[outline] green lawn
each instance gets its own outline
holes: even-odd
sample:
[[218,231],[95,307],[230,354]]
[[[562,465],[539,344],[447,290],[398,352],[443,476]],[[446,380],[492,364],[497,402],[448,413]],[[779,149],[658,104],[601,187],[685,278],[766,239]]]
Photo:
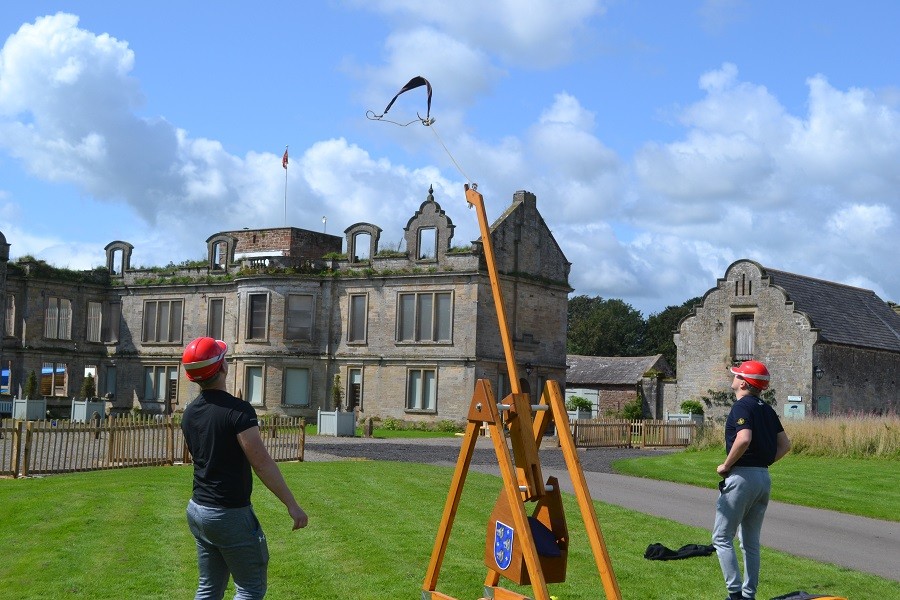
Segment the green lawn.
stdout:
[[[813,457],[789,454],[770,468],[773,500],[886,520],[900,521],[900,488],[897,483],[900,479],[900,461],[885,459],[864,459]],[[720,479],[714,469],[724,460],[724,450],[720,450],[688,451],[650,457],[618,461],[613,465],[616,470],[624,474],[714,488]]]
[[[0,545],[6,552],[0,563],[0,597],[18,599],[171,599],[192,597],[196,575],[194,544],[185,524],[184,509],[190,489],[191,471],[189,467],[154,467],[19,480],[0,480]],[[281,468],[310,516],[309,528],[291,533],[286,513],[278,501],[257,482],[254,504],[267,532],[271,554],[269,599],[361,600],[418,599],[453,470],[424,465],[361,461],[320,463],[284,463]],[[647,562],[642,555],[648,544],[658,542],[675,548],[688,543],[707,543],[709,531],[598,503],[598,513],[622,593],[626,600],[719,600],[723,597],[721,577],[715,556],[668,562]],[[501,485],[497,477],[470,472],[437,589],[462,600],[481,598],[485,569],[482,563],[486,522]],[[768,598],[797,589],[834,593],[855,599],[900,598],[900,583],[764,549],[764,575],[759,598]],[[571,543],[566,583],[549,586],[559,600],[602,599],[602,589],[573,497],[565,496]]]

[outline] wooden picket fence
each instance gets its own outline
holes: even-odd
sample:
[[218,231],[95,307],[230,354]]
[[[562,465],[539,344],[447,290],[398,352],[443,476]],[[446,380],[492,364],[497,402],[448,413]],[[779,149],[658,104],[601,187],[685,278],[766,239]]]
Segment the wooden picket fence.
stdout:
[[[12,477],[160,465],[189,464],[191,460],[179,423],[171,417],[144,417],[123,416],[83,423],[64,420],[18,421],[7,419],[0,421],[0,476]],[[275,461],[303,461],[305,440],[305,421],[299,417],[261,417],[259,424],[264,444]]]
[[639,447],[671,447],[688,446],[695,438],[699,426],[695,423],[649,420],[632,421],[609,419],[579,419],[570,422],[576,447],[618,447],[622,448]]

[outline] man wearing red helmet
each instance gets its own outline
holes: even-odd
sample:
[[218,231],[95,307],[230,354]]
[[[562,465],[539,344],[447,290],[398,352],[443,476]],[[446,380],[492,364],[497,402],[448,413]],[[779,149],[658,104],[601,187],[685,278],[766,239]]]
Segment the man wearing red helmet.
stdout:
[[[771,488],[768,466],[783,457],[790,450],[790,442],[773,408],[760,399],[761,392],[769,386],[769,371],[763,363],[751,360],[743,362],[739,367],[729,369],[734,376],[731,386],[736,398],[725,423],[726,460],[717,467],[717,473],[722,477],[712,538],[729,593],[728,600],[754,599],[758,584],[760,565],[760,534]],[[736,533],[739,537],[744,558],[744,576],[742,581],[733,542]]]
[[268,549],[265,536],[251,506],[252,478],[251,469],[287,508],[295,530],[307,526],[307,515],[297,503],[278,467],[263,444],[254,408],[248,403],[228,393],[226,389],[227,364],[225,357],[227,346],[223,341],[203,337],[194,340],[185,348],[182,359],[187,377],[200,386],[200,395],[185,408],[181,427],[194,464],[193,493],[187,509],[188,524],[196,540],[198,561],[199,579],[195,600],[222,599],[230,575],[234,579],[237,600],[264,598],[267,586]]

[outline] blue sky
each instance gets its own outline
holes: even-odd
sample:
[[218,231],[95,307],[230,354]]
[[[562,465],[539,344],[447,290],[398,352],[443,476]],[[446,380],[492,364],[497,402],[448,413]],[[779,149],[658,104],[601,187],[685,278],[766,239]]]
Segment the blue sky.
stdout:
[[[361,220],[382,227],[382,246],[399,244],[403,227],[434,185],[436,199],[457,226],[453,243],[461,246],[478,237],[474,213],[467,210],[462,188],[467,179],[479,183],[491,219],[501,214],[517,190],[530,190],[572,266],[573,293],[624,299],[647,316],[709,290],[732,261],[747,257],[769,267],[872,289],[885,300],[900,301],[900,270],[890,264],[900,245],[900,42],[894,30],[900,18],[898,2],[655,1],[525,0],[430,2],[411,0],[246,3],[234,1],[35,2],[5,4],[0,19],[0,207],[0,226],[14,257],[30,254],[60,266],[87,268],[104,264],[103,246],[117,239],[134,244],[133,266],[149,266],[205,257],[205,239],[222,230],[285,225],[322,230],[337,234]],[[400,127],[365,119],[367,109],[380,113],[401,85],[420,74],[433,84],[432,127]],[[423,88],[401,96],[388,115],[405,122],[426,108]],[[286,194],[280,156],[291,145]]]

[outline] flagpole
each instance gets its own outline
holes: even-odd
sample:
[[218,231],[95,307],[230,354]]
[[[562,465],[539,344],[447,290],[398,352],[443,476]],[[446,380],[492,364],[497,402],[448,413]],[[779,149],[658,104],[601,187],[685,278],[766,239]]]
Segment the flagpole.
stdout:
[[287,225],[287,189],[288,175],[287,171],[288,167],[288,146],[286,146],[285,151],[283,157],[283,165],[285,172],[284,199],[284,222],[285,228]]

